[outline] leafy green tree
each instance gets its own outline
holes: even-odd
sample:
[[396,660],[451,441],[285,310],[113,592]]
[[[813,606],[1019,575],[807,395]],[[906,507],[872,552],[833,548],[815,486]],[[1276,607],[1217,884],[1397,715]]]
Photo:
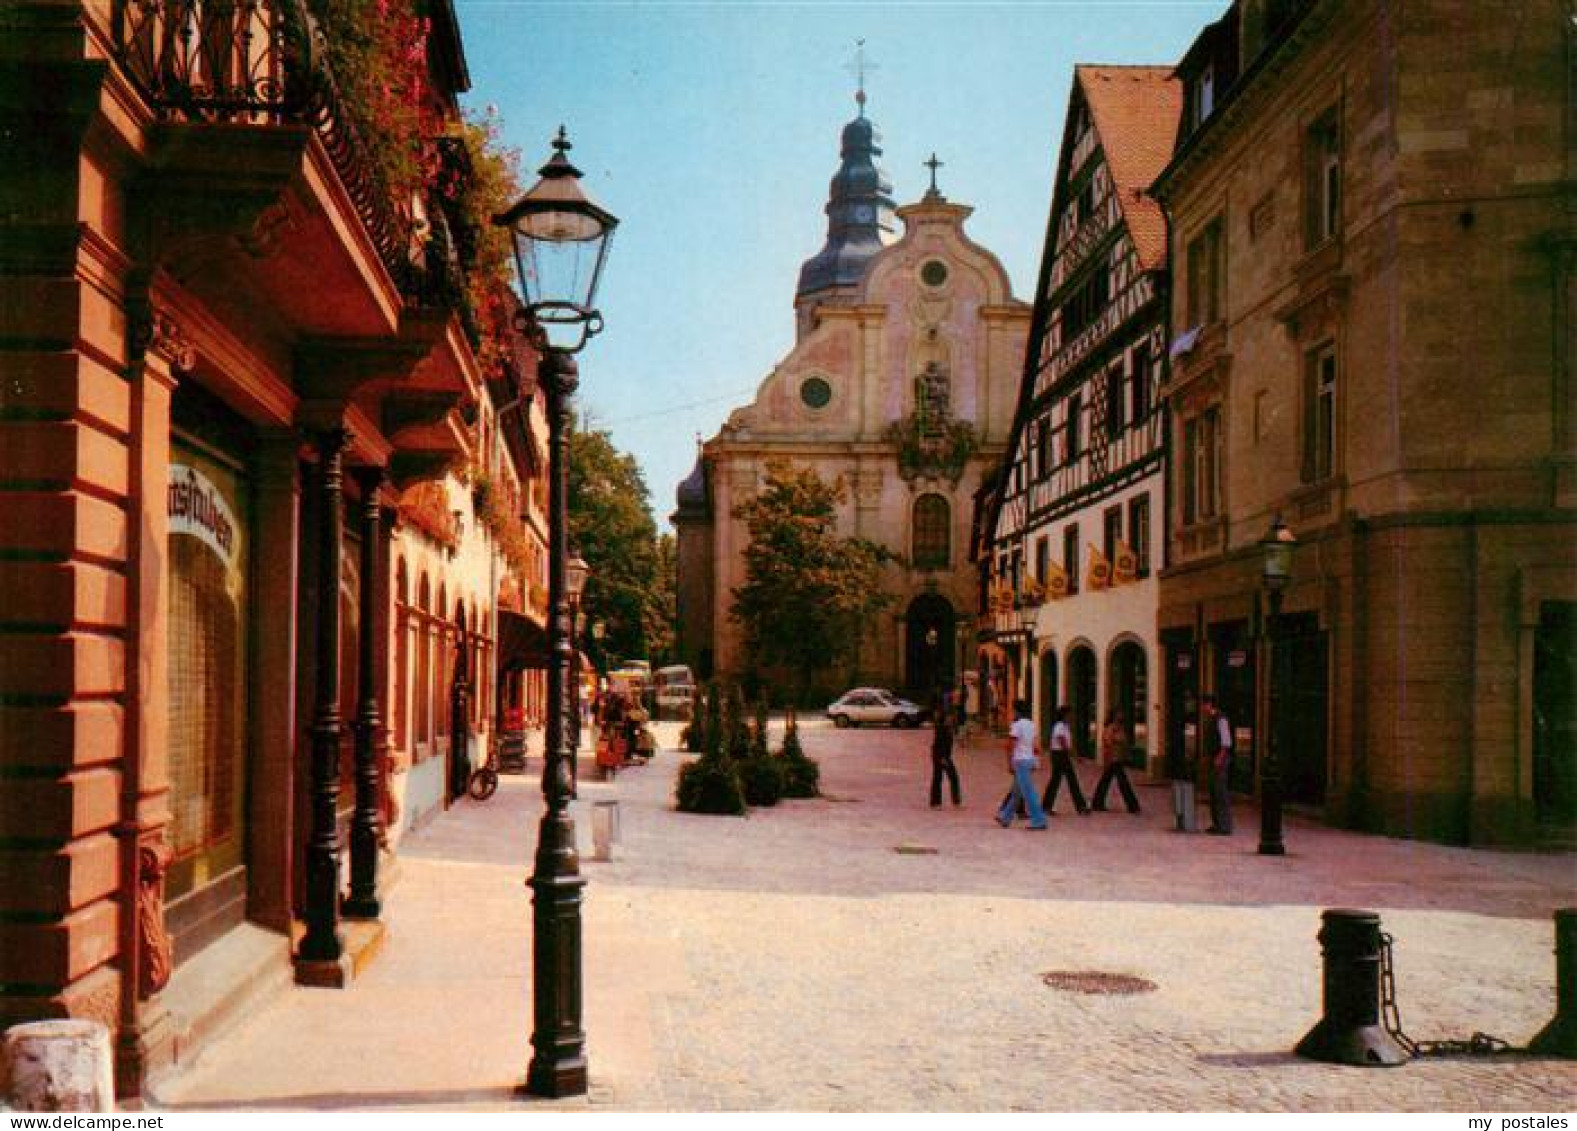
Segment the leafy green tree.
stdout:
[[734,517],[745,523],[750,537],[744,553],[746,583],[733,590],[732,618],[742,626],[750,659],[757,666],[787,668],[796,679],[794,702],[803,702],[816,671],[845,665],[857,659],[859,646],[875,616],[893,600],[882,588],[882,567],[896,557],[872,540],[839,536],[835,530],[837,507],[847,499],[842,482],[826,483],[813,470],[775,461],[768,463],[766,481],[759,494],[734,508]]
[[610,660],[651,659],[654,643],[650,634],[663,620],[660,592],[658,539],[647,486],[635,458],[616,449],[606,430],[575,430],[570,437],[569,497],[570,541],[592,570],[581,602],[582,624],[588,628],[599,621],[604,627],[602,639],[588,639],[586,649],[598,666],[606,669]]
[[656,667],[676,662],[677,590],[677,548],[675,536],[668,531],[658,536],[655,546],[655,568],[651,598],[646,611],[645,629],[651,663]]

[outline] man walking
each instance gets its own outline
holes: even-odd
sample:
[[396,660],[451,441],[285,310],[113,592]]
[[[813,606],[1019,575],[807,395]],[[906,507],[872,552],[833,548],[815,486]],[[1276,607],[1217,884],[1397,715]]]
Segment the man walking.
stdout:
[[1005,828],[1010,827],[1021,801],[1027,807],[1031,830],[1046,830],[1046,817],[1034,790],[1033,773],[1038,765],[1038,753],[1029,701],[1020,699],[1014,705],[1016,718],[1009,731],[1008,748],[1010,769],[1013,776],[1013,784],[997,814],[997,822]]
[[1203,701],[1203,747],[1209,780],[1212,823],[1207,832],[1214,835],[1231,835],[1233,829],[1229,785],[1233,746],[1232,728],[1229,719],[1219,708],[1214,696],[1206,696]]
[[1058,791],[1063,780],[1067,780],[1071,797],[1078,813],[1086,816],[1089,811],[1072,759],[1072,736],[1067,721],[1070,709],[1065,705],[1058,707],[1055,724],[1051,736],[1052,775],[1040,804],[1047,815],[1053,812]]

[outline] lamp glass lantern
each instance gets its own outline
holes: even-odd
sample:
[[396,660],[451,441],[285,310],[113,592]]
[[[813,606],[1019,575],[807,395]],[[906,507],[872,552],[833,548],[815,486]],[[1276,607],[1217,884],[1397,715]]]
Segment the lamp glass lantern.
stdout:
[[1262,557],[1262,581],[1267,591],[1274,594],[1281,594],[1291,582],[1293,554],[1297,545],[1297,539],[1278,514],[1266,535],[1259,543]]
[[589,565],[578,552],[574,552],[566,563],[565,578],[566,595],[572,604],[578,602],[583,593],[590,571]]
[[589,338],[601,330],[601,319],[595,307],[597,290],[617,218],[589,198],[580,184],[581,172],[567,157],[571,145],[561,126],[550,159],[539,170],[539,179],[511,208],[495,217],[495,223],[510,229],[521,297],[551,347],[566,353],[577,353]]

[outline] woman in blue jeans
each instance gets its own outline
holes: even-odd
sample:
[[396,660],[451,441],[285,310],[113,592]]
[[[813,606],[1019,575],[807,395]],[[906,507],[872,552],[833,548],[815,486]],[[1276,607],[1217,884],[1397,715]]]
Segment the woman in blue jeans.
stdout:
[[1008,752],[1013,785],[996,818],[1001,827],[1010,827],[1021,802],[1027,808],[1031,830],[1046,830],[1046,819],[1033,778],[1033,772],[1038,766],[1038,749],[1029,701],[1020,699],[1014,703],[1015,720],[1009,730]]

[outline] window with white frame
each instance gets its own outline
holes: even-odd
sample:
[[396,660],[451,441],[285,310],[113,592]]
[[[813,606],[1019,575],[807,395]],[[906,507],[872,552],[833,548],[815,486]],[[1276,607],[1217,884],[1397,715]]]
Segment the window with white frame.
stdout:
[[1302,477],[1305,482],[1318,482],[1334,475],[1336,468],[1336,435],[1337,359],[1334,343],[1325,343],[1306,355],[1304,383],[1304,424]]

